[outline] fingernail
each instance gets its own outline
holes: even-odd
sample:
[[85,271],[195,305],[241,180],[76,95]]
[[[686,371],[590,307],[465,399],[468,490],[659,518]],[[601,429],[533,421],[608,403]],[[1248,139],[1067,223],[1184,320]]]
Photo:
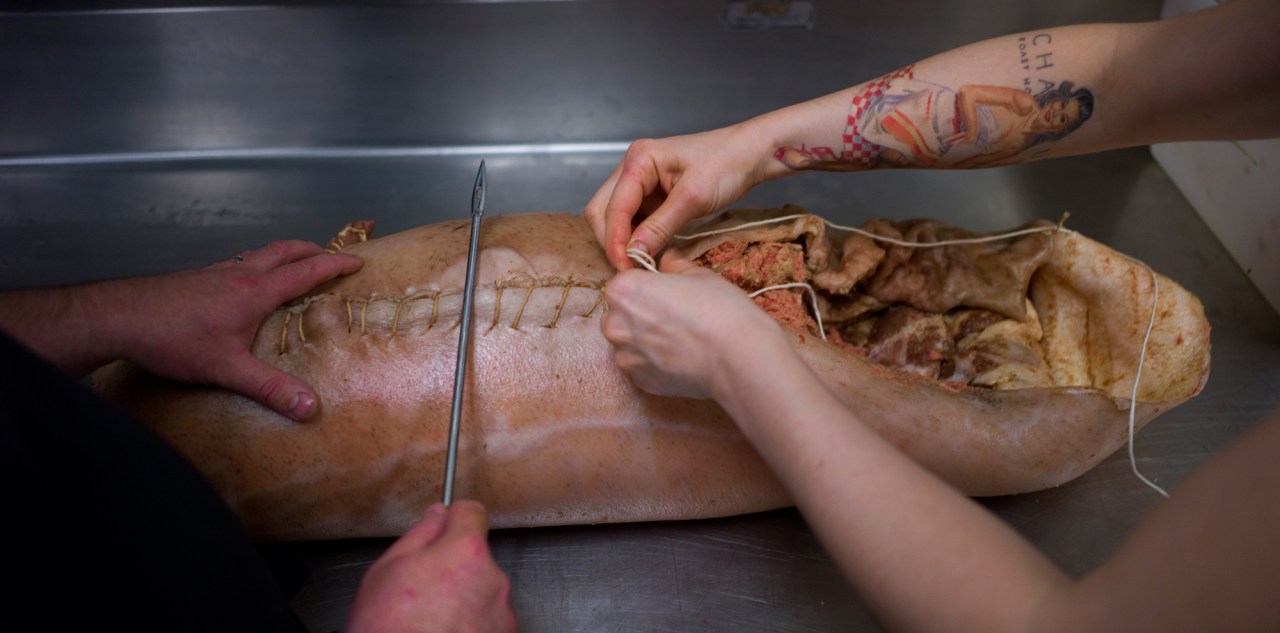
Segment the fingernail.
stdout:
[[315,403],[314,397],[310,394],[306,392],[298,392],[294,397],[289,408],[289,416],[296,420],[304,420],[310,417],[313,411]]
[[627,244],[627,250],[637,249],[648,254],[648,250],[646,245],[644,243],[637,240],[633,240]]
[[441,502],[437,502],[430,505],[427,509],[425,514],[425,518],[431,518],[443,515],[445,512],[445,506]]

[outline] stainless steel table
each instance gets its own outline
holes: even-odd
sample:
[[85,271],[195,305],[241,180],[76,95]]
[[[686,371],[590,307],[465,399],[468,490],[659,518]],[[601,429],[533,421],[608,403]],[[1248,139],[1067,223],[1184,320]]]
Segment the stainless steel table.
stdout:
[[[277,238],[324,240],[349,219],[374,218],[384,233],[465,214],[476,163],[484,157],[490,172],[489,213],[580,209],[632,139],[709,129],[839,88],[968,41],[1058,23],[1152,18],[1159,2],[990,3],[821,3],[813,30],[734,31],[723,27],[720,2],[424,2],[361,7],[284,5],[197,10],[16,11],[0,18],[0,287],[55,284],[200,266]],[[1168,488],[1228,441],[1280,406],[1280,321],[1150,156],[1141,148],[1003,169],[969,172],[877,172],[857,175],[807,174],[758,188],[742,204],[795,203],[840,222],[930,215],[977,229],[998,229],[1071,211],[1071,227],[1151,264],[1201,297],[1213,326],[1213,375],[1201,396],[1160,418],[1137,436],[1137,456],[1142,472]],[[496,556],[514,582],[513,598],[524,631],[866,631],[879,629],[794,510],[706,521],[498,531],[490,539]],[[1132,475],[1122,450],[1076,481],[1050,491],[981,501],[1071,573],[1083,574],[1103,560],[1158,497]],[[315,632],[339,629],[362,573],[389,542],[377,539],[292,545],[315,571],[293,604]]]

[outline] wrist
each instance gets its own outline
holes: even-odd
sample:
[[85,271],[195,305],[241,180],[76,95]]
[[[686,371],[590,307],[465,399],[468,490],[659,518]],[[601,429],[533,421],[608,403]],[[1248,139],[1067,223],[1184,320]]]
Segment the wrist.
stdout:
[[4,296],[5,308],[0,324],[8,334],[51,363],[69,374],[81,377],[111,360],[113,337],[109,330],[100,327],[105,317],[98,315],[96,309],[101,283],[67,287],[31,289],[12,291]]
[[843,149],[843,134],[848,112],[848,91],[842,91],[774,111],[751,120],[756,134],[766,145],[761,152],[765,163],[761,166],[762,180],[775,179],[791,175],[816,163],[821,164],[838,160]]
[[797,136],[796,132],[788,127],[795,122],[787,114],[793,107],[761,115],[739,124],[734,129],[735,139],[741,146],[747,148],[745,153],[753,159],[746,170],[751,180],[750,187],[796,173],[776,157],[782,147],[787,147],[790,139]]
[[712,371],[704,387],[707,394],[723,406],[743,400],[743,394],[757,388],[756,382],[769,382],[769,372],[764,369],[773,365],[780,356],[790,352],[790,346],[780,326],[762,311],[756,310],[736,321],[733,326],[714,328],[712,346],[714,356]]
[[87,284],[74,297],[68,297],[62,322],[70,339],[78,342],[76,360],[80,373],[87,374],[105,364],[124,358],[127,352],[135,346],[124,337],[142,325],[122,313],[121,306],[136,306],[137,299],[119,290],[129,282],[118,280]]

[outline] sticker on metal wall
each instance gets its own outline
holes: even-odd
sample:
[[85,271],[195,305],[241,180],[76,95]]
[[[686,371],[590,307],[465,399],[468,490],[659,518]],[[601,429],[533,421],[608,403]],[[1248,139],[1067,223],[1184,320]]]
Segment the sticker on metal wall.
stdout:
[[724,14],[725,25],[732,29],[813,29],[816,19],[816,9],[812,0],[726,0]]

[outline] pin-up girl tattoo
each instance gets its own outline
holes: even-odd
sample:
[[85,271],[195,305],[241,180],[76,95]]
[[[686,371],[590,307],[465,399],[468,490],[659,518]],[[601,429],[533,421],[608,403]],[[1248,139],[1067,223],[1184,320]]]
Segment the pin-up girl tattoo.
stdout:
[[840,152],[828,147],[779,148],[774,157],[794,169],[853,171],[885,167],[981,167],[998,165],[1040,143],[1061,139],[1084,123],[1092,115],[1093,97],[1089,90],[1064,82],[1033,96],[1019,89],[981,85],[966,85],[956,89],[915,79],[912,65],[869,83],[852,99]]

